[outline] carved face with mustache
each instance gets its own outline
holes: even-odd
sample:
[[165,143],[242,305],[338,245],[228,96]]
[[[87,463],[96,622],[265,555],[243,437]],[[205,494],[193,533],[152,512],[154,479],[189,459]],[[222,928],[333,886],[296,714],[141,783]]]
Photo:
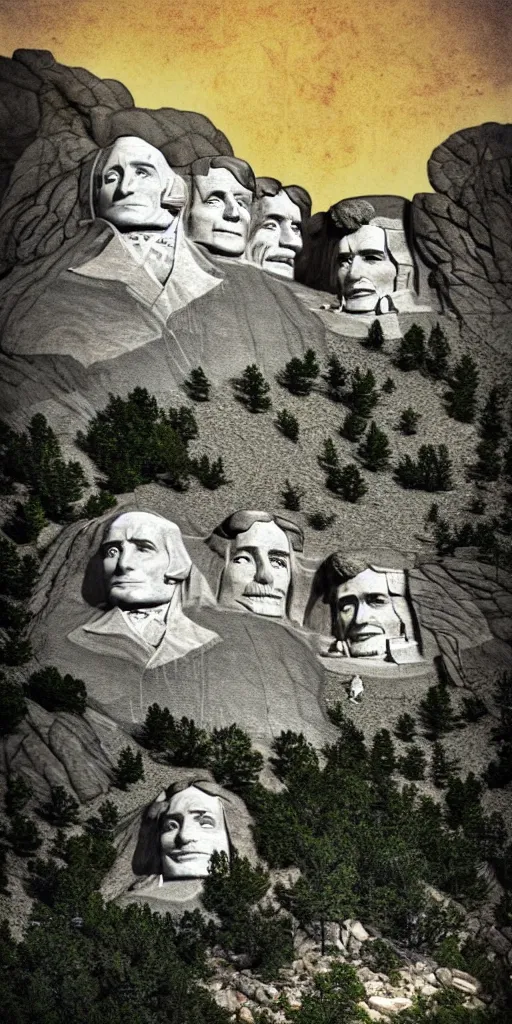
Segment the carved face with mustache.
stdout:
[[223,573],[219,598],[219,604],[240,610],[244,608],[256,614],[272,617],[283,617],[286,613],[286,602],[291,579],[290,552],[289,540],[285,532],[273,522],[255,522],[247,531],[240,533],[231,541],[228,561]]

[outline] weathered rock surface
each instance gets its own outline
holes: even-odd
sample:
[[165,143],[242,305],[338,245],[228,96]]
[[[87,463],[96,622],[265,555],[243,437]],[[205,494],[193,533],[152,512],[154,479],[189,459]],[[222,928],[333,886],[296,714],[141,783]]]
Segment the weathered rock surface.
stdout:
[[415,243],[424,261],[431,269],[431,278],[445,309],[451,309],[463,323],[469,333],[478,337],[488,358],[490,351],[508,353],[510,348],[509,332],[512,321],[512,205],[510,201],[512,170],[512,126],[488,123],[454,133],[434,151],[428,165],[429,178],[436,194],[417,194],[413,201],[413,224]]
[[49,800],[51,787],[62,786],[81,803],[89,802],[99,795],[107,793],[113,782],[116,758],[112,752],[126,743],[127,735],[105,716],[91,710],[86,711],[84,717],[64,712],[50,713],[32,702],[28,702],[28,714],[14,733],[3,739],[2,746],[0,772],[4,784],[9,775],[22,776],[29,785],[36,800],[40,802]]

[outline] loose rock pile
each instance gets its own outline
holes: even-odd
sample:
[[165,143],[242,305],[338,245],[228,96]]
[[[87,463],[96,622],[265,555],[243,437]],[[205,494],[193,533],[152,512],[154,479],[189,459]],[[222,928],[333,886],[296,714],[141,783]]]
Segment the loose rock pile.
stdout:
[[348,919],[341,924],[333,923],[327,925],[327,942],[338,950],[334,953],[322,956],[319,943],[299,930],[294,944],[297,956],[291,966],[279,969],[279,977],[271,983],[264,982],[247,968],[241,970],[228,961],[216,949],[210,960],[213,976],[205,984],[219,1005],[231,1013],[231,1020],[251,1024],[258,1019],[258,1013],[265,1009],[267,1018],[277,1024],[283,1024],[286,1020],[285,1012],[279,1004],[285,1000],[291,1010],[299,1010],[305,995],[313,992],[315,975],[328,973],[335,963],[344,963],[353,966],[366,992],[366,997],[358,1004],[372,1021],[384,1021],[412,1006],[415,997],[420,996],[433,999],[444,989],[455,989],[465,997],[464,1006],[473,1009],[481,1009],[491,1000],[483,993],[481,983],[475,978],[463,971],[439,966],[433,961],[403,960],[403,966],[393,974],[392,978],[386,973],[374,971],[364,964],[359,954],[363,943],[373,939],[359,921]]

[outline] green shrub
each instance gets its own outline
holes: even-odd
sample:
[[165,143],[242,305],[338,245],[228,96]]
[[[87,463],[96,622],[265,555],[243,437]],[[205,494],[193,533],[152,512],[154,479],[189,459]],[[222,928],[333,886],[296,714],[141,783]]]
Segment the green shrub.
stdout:
[[403,713],[398,719],[394,730],[395,736],[405,742],[412,742],[416,734],[416,719],[408,713]]
[[453,486],[451,473],[452,465],[446,445],[441,444],[436,448],[432,445],[422,445],[418,452],[418,458],[416,462],[407,454],[399,463],[395,473],[396,478],[404,488],[431,491],[443,491],[450,490]]
[[286,437],[295,443],[298,441],[299,435],[299,424],[296,417],[285,409],[284,409],[277,413],[276,424],[281,433]]
[[196,477],[203,487],[209,490],[216,490],[221,486],[229,483],[225,475],[222,457],[219,457],[211,462],[207,455],[203,455],[197,459],[191,459],[189,463],[190,472]]
[[135,388],[126,399],[110,394],[107,406],[92,419],[86,433],[77,433],[77,442],[107,477],[109,489],[114,493],[130,491],[141,484],[148,483],[158,478],[179,490],[187,486],[189,474],[189,461],[186,442],[173,424],[179,425],[179,411],[171,409],[167,415],[145,388]]
[[353,412],[362,417],[368,418],[372,410],[378,402],[378,393],[376,389],[375,377],[370,369],[363,374],[358,366],[352,374],[351,381],[351,390],[348,396],[348,402]]
[[336,518],[335,513],[327,514],[318,510],[308,515],[307,520],[309,526],[318,531],[322,531],[331,526],[334,522]]
[[383,431],[379,429],[373,420],[364,440],[360,445],[358,449],[358,454],[366,468],[374,472],[383,470],[388,467],[390,462],[391,450],[388,437]]
[[424,368],[426,355],[425,350],[425,332],[420,326],[413,324],[407,331],[401,340],[396,361],[397,366],[403,371],[408,372],[415,370],[421,370]]
[[50,800],[43,804],[39,810],[39,812],[51,825],[63,828],[78,822],[79,818],[79,804],[62,786],[58,785],[50,787]]
[[414,410],[411,406],[409,406],[401,412],[398,428],[403,435],[411,436],[416,434],[418,425],[421,415]]
[[200,365],[199,366],[192,369],[188,377],[184,382],[184,387],[189,398],[197,402],[204,402],[209,400],[210,396],[211,385]]
[[355,442],[359,440],[365,432],[367,425],[367,419],[364,417],[354,412],[348,412],[345,417],[343,423],[340,428],[340,435],[351,442]]
[[431,330],[427,343],[425,363],[426,370],[431,377],[438,380],[447,379],[449,368],[448,360],[451,353],[450,346],[445,333],[438,322]]
[[425,778],[426,759],[422,750],[414,746],[407,751],[406,755],[400,758],[398,764],[399,771],[403,777],[411,781],[419,781]]
[[291,511],[300,511],[302,498],[304,497],[305,492],[301,489],[293,486],[288,478],[285,481],[285,486],[281,492],[284,506],[287,509]]
[[120,752],[116,767],[115,783],[120,788],[124,790],[130,785],[144,780],[144,770],[143,766],[142,755],[140,751],[134,753],[130,746],[126,746]]
[[339,402],[343,401],[343,397],[348,377],[348,372],[342,365],[338,357],[334,353],[328,360],[326,373],[324,375],[327,385],[327,392],[328,396],[332,401]]
[[462,357],[453,370],[450,380],[450,390],[446,396],[448,414],[460,422],[469,423],[473,421],[476,413],[476,398],[479,380],[479,375],[475,361],[467,354]]
[[51,665],[32,674],[29,678],[26,688],[27,695],[33,700],[49,711],[63,711],[70,712],[80,715],[84,714],[87,702],[87,694],[85,685],[82,680],[74,678],[69,673],[62,676],[58,670]]
[[326,471],[333,469],[339,466],[339,457],[334,443],[330,437],[329,437],[324,440],[322,453],[319,455],[318,460],[320,467]]
[[279,384],[288,390],[293,394],[300,396],[308,395],[312,390],[314,383],[320,372],[320,368],[316,358],[316,354],[313,349],[308,349],[305,354],[304,359],[297,357],[292,358],[285,366],[283,370],[278,373],[276,378]]
[[379,351],[383,348],[384,342],[384,336],[381,324],[378,319],[375,319],[368,330],[367,336],[363,344],[366,348]]
[[251,413],[261,413],[266,411],[271,407],[270,386],[256,364],[250,364],[245,369],[239,378],[235,378],[232,382],[233,389],[238,400],[248,408]]
[[117,503],[115,496],[108,491],[102,490],[97,494],[91,495],[80,511],[80,518],[93,519],[101,516],[110,509],[115,507]]
[[0,735],[8,735],[14,732],[27,713],[27,704],[22,690],[20,686],[6,678],[4,674],[0,672]]
[[338,496],[351,503],[355,503],[361,499],[366,493],[368,489],[366,484],[358,468],[353,464],[349,464],[342,468],[337,467],[329,470],[326,477],[326,487]]

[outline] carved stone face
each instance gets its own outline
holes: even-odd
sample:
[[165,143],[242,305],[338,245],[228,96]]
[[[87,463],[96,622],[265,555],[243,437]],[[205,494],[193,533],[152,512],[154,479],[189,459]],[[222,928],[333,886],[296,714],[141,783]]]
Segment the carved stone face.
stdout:
[[287,278],[294,278],[295,257],[301,250],[303,244],[301,230],[301,212],[299,206],[293,203],[285,191],[281,191],[275,196],[265,196],[255,204],[256,212],[251,224],[251,234],[246,254],[250,260],[261,265],[266,270]]
[[167,576],[169,565],[169,551],[166,543],[165,524],[161,526],[156,518],[146,512],[121,514],[111,525],[101,547],[104,575],[110,605],[126,608],[150,607],[169,602],[177,584]]
[[346,641],[352,657],[369,657],[384,658],[387,652],[386,640],[399,638],[401,634],[401,621],[395,610],[389,592],[385,573],[367,569],[340,585],[336,590],[336,602],[338,621],[339,639]]
[[95,199],[97,213],[122,231],[145,227],[149,229],[165,229],[173,221],[173,214],[162,206],[162,197],[170,185],[174,173],[159,150],[137,137],[123,137],[116,141],[103,168],[101,185]]
[[384,228],[372,225],[364,225],[353,233],[345,236],[339,243],[339,261],[338,280],[343,300],[343,307],[347,312],[362,313],[371,312],[376,308],[379,298],[390,294],[394,291],[397,270],[388,253]]
[[246,247],[250,221],[250,212],[253,195],[251,191],[244,187],[227,168],[210,168],[208,175],[199,175],[194,178],[193,189],[193,201],[189,219],[188,234],[193,241],[205,246],[211,253],[234,257],[242,256]]
[[206,793],[193,785],[172,796],[169,808],[161,823],[160,846],[162,876],[168,879],[201,878],[207,876],[209,863],[214,852],[224,852],[229,856],[229,843],[222,804],[220,798]]
[[229,561],[223,573],[219,598],[219,604],[239,609],[244,608],[256,614],[271,617],[283,617],[286,613],[286,602],[291,580],[290,547],[287,535],[273,522],[256,522],[246,531],[237,535],[230,543]]

